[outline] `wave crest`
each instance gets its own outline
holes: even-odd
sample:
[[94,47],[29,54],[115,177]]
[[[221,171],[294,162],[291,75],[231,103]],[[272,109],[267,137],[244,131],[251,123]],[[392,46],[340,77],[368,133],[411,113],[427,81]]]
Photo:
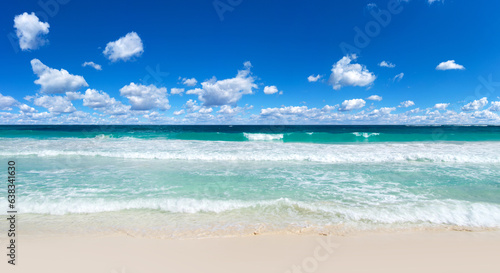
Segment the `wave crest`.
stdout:
[[283,134],[269,134],[251,133],[244,133],[244,135],[248,140],[253,141],[271,141],[282,140],[284,136]]

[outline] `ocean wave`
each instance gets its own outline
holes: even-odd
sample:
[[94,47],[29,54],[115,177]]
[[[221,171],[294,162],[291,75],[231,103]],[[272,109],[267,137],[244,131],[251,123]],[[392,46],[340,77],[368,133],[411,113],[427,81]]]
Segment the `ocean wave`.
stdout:
[[113,135],[109,134],[108,135],[104,134],[101,134],[97,135],[93,138],[96,139],[108,139],[113,138]]
[[244,135],[248,140],[253,141],[271,141],[282,140],[284,136],[283,134],[269,134],[251,133],[244,133]]
[[368,138],[372,136],[377,136],[381,134],[379,133],[375,133],[359,132],[353,132],[352,134],[358,137],[361,137]]
[[500,142],[448,143],[404,143],[351,145],[287,143],[269,141],[231,142],[168,140],[112,139],[104,141],[97,141],[89,139],[26,140],[28,139],[6,140],[0,142],[0,157],[32,156],[41,157],[57,157],[61,156],[70,157],[78,156],[141,159],[221,161],[306,161],[328,163],[373,163],[396,162],[447,162],[470,163],[500,163]]
[[139,209],[157,210],[172,213],[183,214],[212,213],[221,214],[230,213],[245,217],[255,216],[282,219],[310,220],[310,219],[325,220],[330,224],[343,223],[401,224],[409,223],[418,224],[426,223],[476,227],[500,227],[500,205],[485,203],[475,203],[466,201],[450,200],[429,200],[417,202],[407,202],[403,204],[397,204],[367,207],[355,206],[331,202],[317,202],[309,203],[282,198],[273,200],[252,201],[232,200],[199,200],[187,198],[171,199],[143,199],[114,201],[101,199],[87,200],[78,199],[50,200],[32,200],[28,199],[24,201],[21,213],[62,215],[69,214],[95,213]]

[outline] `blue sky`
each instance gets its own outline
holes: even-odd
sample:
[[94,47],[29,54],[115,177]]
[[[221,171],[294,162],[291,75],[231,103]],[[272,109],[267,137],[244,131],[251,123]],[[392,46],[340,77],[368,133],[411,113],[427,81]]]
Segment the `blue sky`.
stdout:
[[12,124],[148,123],[159,124],[359,124],[500,123],[500,20],[495,12],[500,6],[496,1],[409,0],[373,1],[255,1],[242,0],[188,1],[107,1],[43,0],[39,1],[9,1],[0,12],[1,40],[0,115],[3,123]]

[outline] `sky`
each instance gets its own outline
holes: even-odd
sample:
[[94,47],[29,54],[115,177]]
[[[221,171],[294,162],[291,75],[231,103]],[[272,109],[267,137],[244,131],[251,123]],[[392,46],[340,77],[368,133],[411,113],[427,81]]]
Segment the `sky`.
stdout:
[[421,0],[282,1],[240,0],[101,1],[87,0],[6,1],[0,11],[0,124],[500,124],[500,18],[496,12],[500,7],[499,1]]

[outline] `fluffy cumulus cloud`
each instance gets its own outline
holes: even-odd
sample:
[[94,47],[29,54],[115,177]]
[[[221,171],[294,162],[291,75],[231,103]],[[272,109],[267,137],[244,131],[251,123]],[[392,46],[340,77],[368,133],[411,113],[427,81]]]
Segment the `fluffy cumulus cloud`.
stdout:
[[408,101],[401,102],[399,106],[397,107],[400,107],[407,108],[415,105],[416,104],[412,101],[410,100],[406,100]]
[[197,112],[201,113],[206,114],[213,112],[213,108],[209,107],[203,107]]
[[172,113],[176,116],[181,115],[185,113],[185,110],[183,109],[181,110],[175,111]]
[[127,61],[134,57],[140,57],[144,51],[143,44],[141,39],[136,32],[131,32],[122,37],[115,41],[108,43],[103,53],[108,59],[114,62],[120,60]]
[[348,124],[485,124],[500,123],[500,118],[494,107],[500,108],[500,102],[492,102],[488,109],[467,112],[448,110],[440,111],[432,107],[425,109],[416,108],[400,113],[395,112],[398,107],[367,108],[356,111],[333,111],[340,107],[327,105],[320,108],[309,108],[305,106],[283,106],[276,108],[264,108],[257,114],[244,113],[252,106],[239,107],[221,106],[218,111],[214,108],[200,105],[194,99],[186,102],[185,108],[174,112],[174,117],[167,117],[159,111],[131,111],[123,115],[106,112],[114,103],[112,98],[102,91],[94,90],[80,94],[80,98],[85,99],[84,104],[102,113],[88,113],[81,111],[75,111],[67,97],[55,96],[33,97],[34,103],[50,110],[46,112],[37,112],[34,108],[24,104],[13,105],[21,110],[17,113],[0,111],[0,124],[21,124],[25,123],[56,124],[62,123],[73,124],[90,124],[159,123],[182,124],[243,124]]
[[276,108],[270,108],[262,109],[260,114],[264,116],[269,115],[277,115],[275,114],[284,115],[295,115],[305,113],[305,111],[309,109],[308,108],[307,106],[286,106],[288,107]]
[[306,106],[285,106],[287,107],[275,108],[269,108],[261,109],[260,116],[263,118],[268,118],[281,120],[284,119],[313,119],[321,115],[322,109],[315,108],[311,108],[311,109]]
[[195,86],[198,82],[195,78],[182,78],[182,84],[183,84],[187,86],[191,87]]
[[186,94],[191,94],[198,95],[198,99],[203,102],[204,106],[210,107],[214,106],[230,105],[234,106],[241,99],[243,95],[253,94],[253,89],[257,89],[257,85],[254,82],[255,80],[250,71],[251,66],[250,62],[245,62],[245,69],[238,71],[236,77],[222,80],[218,80],[214,77],[210,80],[201,83],[202,87],[186,91]]
[[264,89],[264,93],[268,95],[277,93],[278,91],[277,87],[275,86],[265,86]]
[[167,98],[167,89],[163,87],[159,88],[152,84],[148,86],[140,84],[136,84],[132,82],[128,85],[120,89],[120,95],[126,97],[129,101],[132,107],[130,108],[133,110],[149,110],[153,109],[166,110],[170,108],[169,102]]
[[445,62],[441,62],[436,68],[436,70],[464,70],[465,68],[464,66],[459,64],[455,63],[455,60],[449,60]]
[[334,64],[332,68],[332,72],[329,79],[329,83],[333,86],[333,89],[338,90],[345,86],[358,86],[362,87],[371,85],[375,81],[376,77],[374,74],[367,70],[365,66],[354,63],[350,63],[357,59],[357,56],[355,54],[351,55],[345,56],[335,64]]
[[92,62],[85,62],[81,65],[84,67],[90,66],[91,67],[97,70],[102,70],[102,66],[91,61]]
[[71,102],[67,98],[59,96],[40,96],[42,97],[38,97],[34,100],[34,104],[48,109],[49,112],[57,114],[66,113],[71,113],[76,111],[76,109]]
[[50,25],[45,22],[41,22],[37,16],[32,12],[31,14],[25,13],[15,16],[14,21],[14,27],[16,30],[16,34],[19,40],[19,43],[21,50],[34,50],[47,43],[48,41],[45,37],[49,32]]
[[212,112],[214,110],[210,107],[207,107],[202,105],[198,105],[198,102],[195,100],[190,99],[185,103],[184,108],[186,108],[186,109],[188,113],[192,113],[197,112],[203,114],[208,114]]
[[400,73],[396,75],[393,79],[394,82],[397,81],[399,82],[404,77],[404,73]]
[[394,68],[396,65],[392,63],[384,61],[380,62],[378,65],[381,67]]
[[10,96],[5,96],[1,94],[0,95],[0,110],[11,110],[11,107],[17,104],[18,104],[17,100]]
[[36,109],[32,107],[25,104],[19,104],[18,106],[21,112],[26,113],[32,113],[36,112]]
[[475,100],[465,105],[461,108],[463,112],[464,111],[474,111],[482,109],[482,108],[488,104],[488,101],[486,97],[484,97],[478,100]]
[[178,95],[182,95],[182,93],[186,90],[183,88],[171,88],[170,94],[171,93],[173,95],[180,94]]
[[245,109],[241,107],[233,107],[226,105],[222,105],[224,106],[221,106],[219,111],[217,111],[217,113],[227,115],[234,115],[239,113],[243,111]]
[[385,124],[469,124],[473,123],[480,124],[488,124],[500,122],[500,117],[495,113],[488,110],[469,112],[457,112],[449,110],[442,112],[435,110],[433,112],[432,108],[424,109],[415,108],[401,113],[394,113],[397,107],[385,107],[377,109],[368,109],[355,112],[349,112],[341,111],[339,112],[325,111],[315,108],[310,109],[305,106],[284,106],[280,108],[270,108],[262,109],[258,117],[261,123],[269,123],[278,122],[281,124],[338,124]]
[[383,107],[379,109],[375,109],[367,114],[369,115],[367,116],[385,116],[390,114],[391,112],[396,110],[396,108],[394,107]]
[[339,111],[349,111],[359,109],[365,106],[366,102],[362,99],[353,99],[349,100],[345,100],[341,105],[339,109]]
[[446,110],[446,109],[449,105],[449,103],[439,103],[435,104],[433,108],[439,110]]
[[498,112],[500,111],[500,101],[493,101],[495,102],[491,102],[491,107],[487,110],[491,111]]
[[369,96],[368,98],[366,98],[367,100],[378,101],[382,101],[382,97],[377,95],[373,95]]
[[113,115],[120,115],[127,114],[131,107],[124,105],[120,102],[115,99],[110,97],[107,93],[93,89],[87,89],[84,95],[82,96],[83,100],[83,105],[93,109],[97,110]]
[[278,108],[269,108],[261,109],[260,115],[258,117],[262,123],[277,122],[284,124],[285,123],[310,123],[308,124],[317,123],[321,123],[322,121],[326,121],[330,122],[332,119],[336,119],[337,113],[332,113],[336,106],[325,105],[324,107],[320,108],[309,108],[306,106],[285,106]]
[[77,91],[79,89],[83,87],[87,87],[88,85],[84,78],[81,76],[71,74],[64,69],[57,70],[44,65],[41,61],[37,59],[31,60],[31,64],[33,71],[39,78],[34,82],[41,86],[41,92],[48,94],[53,94],[69,92]]
[[322,76],[318,74],[319,75],[314,76],[314,75],[307,76],[309,77],[307,78],[309,82],[317,82]]

